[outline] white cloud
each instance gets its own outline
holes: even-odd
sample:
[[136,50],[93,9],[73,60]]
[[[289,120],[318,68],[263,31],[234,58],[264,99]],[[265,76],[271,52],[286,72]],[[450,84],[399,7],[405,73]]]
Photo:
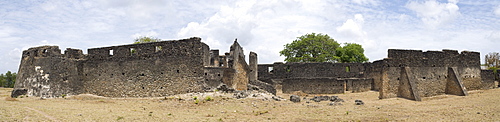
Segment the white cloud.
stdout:
[[342,26],[336,28],[337,32],[338,33],[344,37],[346,39],[350,39],[346,41],[357,43],[362,45],[363,47],[368,49],[369,50],[374,49],[376,45],[376,42],[368,37],[367,32],[363,30],[363,26],[365,22],[365,21],[362,14],[355,14],[354,17],[354,19],[349,19],[344,22]]
[[357,37],[361,37],[366,36],[366,33],[367,32],[363,31],[362,27],[364,22],[363,16],[360,14],[356,14],[354,17],[354,19],[349,19],[345,22],[344,22],[342,26],[336,28],[337,32],[344,35],[348,37],[352,37],[356,38]]
[[157,32],[153,31],[148,31],[150,32],[146,32],[136,33],[131,36],[131,37],[135,39],[135,38],[144,37],[158,37],[159,34]]
[[496,8],[494,8],[494,14],[498,16],[500,16],[500,5],[496,6]]
[[457,4],[459,0],[448,0],[448,3],[441,3],[435,0],[427,0],[429,1],[422,2],[418,2],[414,1],[410,2],[406,5],[407,8],[416,12],[417,16],[421,18],[421,19],[425,24],[431,28],[436,28],[443,25],[447,24],[451,22],[456,18],[461,15],[459,8]]

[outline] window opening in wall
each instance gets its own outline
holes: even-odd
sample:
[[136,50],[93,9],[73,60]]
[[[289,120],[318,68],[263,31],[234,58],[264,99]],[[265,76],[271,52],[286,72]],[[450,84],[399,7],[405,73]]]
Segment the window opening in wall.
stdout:
[[125,73],[122,73],[122,75],[125,75]]
[[160,87],[160,89],[163,89],[163,87]]
[[112,51],[114,50],[109,50],[109,55],[112,56],[114,52]]
[[142,89],[145,89],[143,86]]
[[286,66],[286,72],[290,72],[291,70],[290,71],[290,66]]
[[348,65],[346,68],[345,66],[345,71],[348,72],[350,72],[350,67]]
[[136,53],[136,49],[134,48],[130,48],[130,55],[134,55],[132,54]]
[[205,75],[208,75],[206,72]]
[[426,79],[426,77],[423,77],[423,79]]
[[217,75],[220,76],[220,74]]
[[158,52],[162,50],[162,46],[155,46],[155,52]]
[[273,68],[275,67],[268,67],[268,72],[273,72]]
[[44,49],[42,53],[47,53],[47,49]]
[[181,71],[177,70],[177,74],[178,73]]

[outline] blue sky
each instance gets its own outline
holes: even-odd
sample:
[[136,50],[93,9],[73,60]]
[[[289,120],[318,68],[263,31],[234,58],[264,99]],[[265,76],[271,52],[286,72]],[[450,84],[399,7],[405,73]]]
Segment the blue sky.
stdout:
[[404,49],[435,50],[449,49],[475,51],[481,52],[482,57],[489,52],[500,52],[500,1],[494,0],[419,0],[415,1],[387,0],[354,0],[350,1],[340,0],[307,0],[301,1],[291,0],[273,1],[242,0],[212,1],[184,0],[73,0],[47,0],[43,1],[29,0],[1,0],[0,5],[0,67],[0,73],[4,73],[9,70],[17,73],[22,51],[32,47],[44,45],[57,45],[63,50],[67,48],[77,48],[85,51],[89,48],[128,44],[132,43],[134,38],[141,36],[153,36],[167,40],[181,39],[195,36],[199,37],[213,49],[220,49],[222,53],[226,51],[236,37],[248,55],[249,50],[258,53],[260,63],[269,63],[283,61],[284,57],[280,57],[278,52],[283,49],[283,45],[291,42],[298,36],[313,32],[327,34],[340,43],[348,42],[361,44],[365,49],[365,54],[371,61],[383,59],[387,54],[387,49],[393,48]]

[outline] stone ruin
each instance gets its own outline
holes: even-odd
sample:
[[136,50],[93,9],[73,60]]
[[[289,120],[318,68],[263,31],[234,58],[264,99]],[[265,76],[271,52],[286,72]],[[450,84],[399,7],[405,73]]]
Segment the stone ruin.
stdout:
[[253,52],[250,53],[250,66],[246,63],[243,49],[236,40],[230,48],[230,52],[220,56],[218,50],[210,50],[209,46],[202,42],[200,38],[194,37],[188,39],[116,46],[96,48],[88,49],[88,54],[83,54],[82,50],[67,48],[62,55],[58,46],[46,46],[36,47],[23,51],[22,58],[15,87],[12,97],[16,97],[24,92],[29,96],[46,97],[56,97],[66,95],[74,95],[86,93],[109,97],[155,97],[194,92],[201,92],[209,90],[213,90],[222,84],[224,84],[235,90],[246,90],[249,82],[255,83],[258,86],[267,84],[257,81],[257,55]]
[[495,87],[495,78],[492,70],[480,70],[480,54],[477,52],[472,52],[464,51],[459,54],[456,50],[431,51],[423,52],[420,50],[409,50],[389,49],[387,58],[370,63],[333,63],[329,62],[317,63],[285,63],[277,62],[273,64],[259,64],[258,71],[258,78],[262,81],[274,85],[279,92],[288,93],[299,91],[310,94],[332,94],[345,93],[346,91],[355,92],[363,92],[371,90],[379,91],[379,99],[389,98],[400,97],[420,101],[422,97],[427,97],[445,94],[460,95],[467,95],[467,90],[471,90],[490,89]]
[[317,63],[290,63],[258,64],[257,54],[251,51],[249,55],[249,64],[245,60],[243,49],[236,40],[230,48],[230,52],[219,56],[219,50],[210,50],[209,46],[202,42],[200,38],[194,37],[187,39],[95,48],[88,49],[88,54],[83,54],[82,50],[69,48],[65,50],[63,55],[57,46],[46,46],[36,47],[23,51],[22,58],[15,87],[12,93],[12,97],[23,95],[42,97],[57,97],[67,95],[74,95],[86,93],[109,97],[155,97],[194,92],[212,91],[221,86],[228,87],[237,91],[262,89],[273,94],[277,92],[288,93],[299,91],[310,94],[335,94],[349,92],[363,92],[371,90],[379,91],[381,99],[399,97],[420,101],[422,97],[427,97],[445,94],[462,95],[467,95],[467,90],[491,89],[495,87],[495,74],[490,70],[480,70],[480,53],[466,51],[459,53],[455,50],[431,51],[389,49],[387,58],[370,63],[333,63],[329,62]]

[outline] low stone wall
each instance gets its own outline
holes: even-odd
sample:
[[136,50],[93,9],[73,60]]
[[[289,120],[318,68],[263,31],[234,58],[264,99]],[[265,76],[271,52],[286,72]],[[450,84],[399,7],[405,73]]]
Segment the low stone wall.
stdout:
[[284,80],[282,84],[282,89],[283,93],[291,93],[295,91],[301,91],[308,94],[335,94],[344,93],[345,91],[345,81],[341,80],[337,80],[337,78],[289,78]]

